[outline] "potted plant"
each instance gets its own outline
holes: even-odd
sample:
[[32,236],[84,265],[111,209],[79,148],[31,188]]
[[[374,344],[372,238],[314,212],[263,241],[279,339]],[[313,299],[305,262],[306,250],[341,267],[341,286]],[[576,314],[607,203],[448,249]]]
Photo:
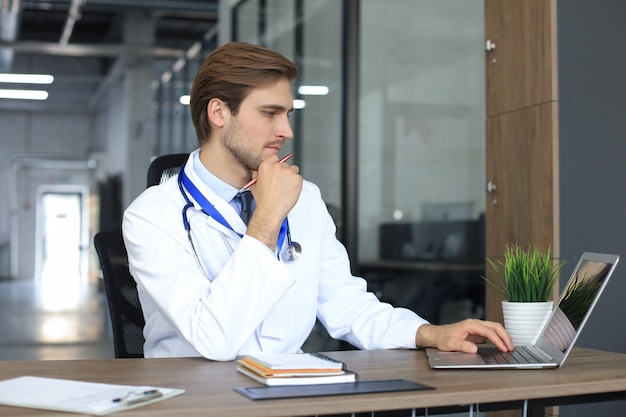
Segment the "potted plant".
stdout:
[[486,259],[496,273],[496,279],[492,280],[485,278],[486,282],[495,288],[504,298],[502,304],[505,327],[517,345],[530,344],[534,343],[540,331],[552,312],[553,302],[550,298],[554,288],[559,280],[561,270],[565,262],[552,259],[550,248],[543,250],[536,246],[529,245],[526,250],[516,243],[507,246],[503,259],[494,260]]

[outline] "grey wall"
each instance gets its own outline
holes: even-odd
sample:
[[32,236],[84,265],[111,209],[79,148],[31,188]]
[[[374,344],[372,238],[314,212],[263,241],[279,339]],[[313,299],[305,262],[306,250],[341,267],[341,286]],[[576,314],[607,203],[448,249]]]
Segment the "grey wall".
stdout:
[[[561,257],[568,260],[568,275],[581,253],[587,251],[615,253],[622,256],[621,262],[608,286],[598,307],[581,336],[578,345],[593,348],[626,353],[626,334],[623,318],[626,314],[626,305],[623,300],[626,293],[626,116],[626,49],[624,45],[626,30],[623,19],[626,14],[626,3],[621,0],[604,0],[591,2],[587,0],[560,0],[558,4],[558,18],[560,158]],[[560,416],[626,416],[626,401],[562,407]]]
[[[63,185],[67,184],[91,186],[93,182],[92,170],[75,166],[66,161],[87,161],[90,152],[91,120],[89,116],[66,112],[31,113],[0,110],[0,196],[0,276],[3,278],[11,276],[10,259],[11,245],[15,245],[19,253],[17,261],[17,278],[31,278],[35,276],[35,255],[36,239],[35,232],[37,220],[37,189],[42,185]],[[11,221],[17,223],[17,229],[11,230]]]

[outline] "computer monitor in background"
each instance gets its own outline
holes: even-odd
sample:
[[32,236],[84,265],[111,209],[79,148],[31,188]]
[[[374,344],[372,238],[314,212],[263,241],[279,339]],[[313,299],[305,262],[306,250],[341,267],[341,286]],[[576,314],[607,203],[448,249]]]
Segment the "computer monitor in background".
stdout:
[[474,209],[475,203],[470,201],[463,201],[461,202],[423,202],[421,205],[421,218],[423,222],[434,221],[463,221],[475,219]]
[[485,262],[485,232],[484,215],[481,214],[478,219],[466,220],[431,221],[415,222],[396,222],[381,224],[379,228],[379,254],[381,260],[425,262],[460,263],[472,264]]

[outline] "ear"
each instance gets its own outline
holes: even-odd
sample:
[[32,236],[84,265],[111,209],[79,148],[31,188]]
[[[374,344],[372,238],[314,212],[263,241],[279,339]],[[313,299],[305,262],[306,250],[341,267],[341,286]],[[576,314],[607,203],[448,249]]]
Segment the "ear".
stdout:
[[209,102],[207,106],[207,116],[210,123],[218,127],[222,127],[226,124],[227,119],[230,115],[229,109],[222,100],[216,98],[212,98]]

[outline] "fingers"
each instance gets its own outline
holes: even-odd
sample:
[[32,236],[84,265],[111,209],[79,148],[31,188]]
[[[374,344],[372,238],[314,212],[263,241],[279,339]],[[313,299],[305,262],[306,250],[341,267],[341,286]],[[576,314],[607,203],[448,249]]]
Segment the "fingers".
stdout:
[[[260,165],[256,177],[259,181],[263,179],[270,183],[277,180],[285,180],[289,174],[295,175],[299,174],[299,167],[296,165],[291,165],[286,161],[287,157],[279,160],[277,155],[273,155],[265,159]],[[296,182],[301,182],[302,178],[293,177],[296,178]]]
[[474,343],[484,343],[487,339],[502,351],[511,351],[514,347],[510,337],[502,325],[496,322],[471,319],[471,320],[462,323],[467,326],[466,330],[468,334],[465,340],[472,342],[477,339],[478,341]]
[[488,321],[480,321],[481,325],[487,328],[487,332],[483,335],[497,347],[502,351],[510,351],[514,349],[514,346],[509,334],[500,323]]
[[291,165],[286,162],[279,162],[277,155],[273,155],[261,163],[256,177],[258,181],[252,189],[254,197],[257,202],[257,206],[261,205],[265,202],[270,202],[274,205],[279,204],[289,210],[293,207],[299,196],[302,186],[303,180],[299,173],[299,167],[296,165]]
[[469,341],[460,341],[458,349],[453,349],[456,351],[467,353],[477,353],[478,349],[478,347],[476,344]]
[[468,319],[453,324],[430,327],[428,333],[434,346],[442,350],[449,351],[457,351],[469,353],[476,353],[477,349],[477,344],[483,343],[488,340],[502,351],[511,351],[514,347],[510,337],[502,325],[499,323],[474,319]]
[[280,162],[276,155],[272,155],[261,163],[255,176],[256,182],[251,188],[256,204],[256,208],[248,226],[247,234],[257,238],[265,243],[271,248],[275,247],[279,229],[283,221],[298,199],[302,188],[303,180],[299,173],[299,167],[295,165],[290,165],[286,162]]

